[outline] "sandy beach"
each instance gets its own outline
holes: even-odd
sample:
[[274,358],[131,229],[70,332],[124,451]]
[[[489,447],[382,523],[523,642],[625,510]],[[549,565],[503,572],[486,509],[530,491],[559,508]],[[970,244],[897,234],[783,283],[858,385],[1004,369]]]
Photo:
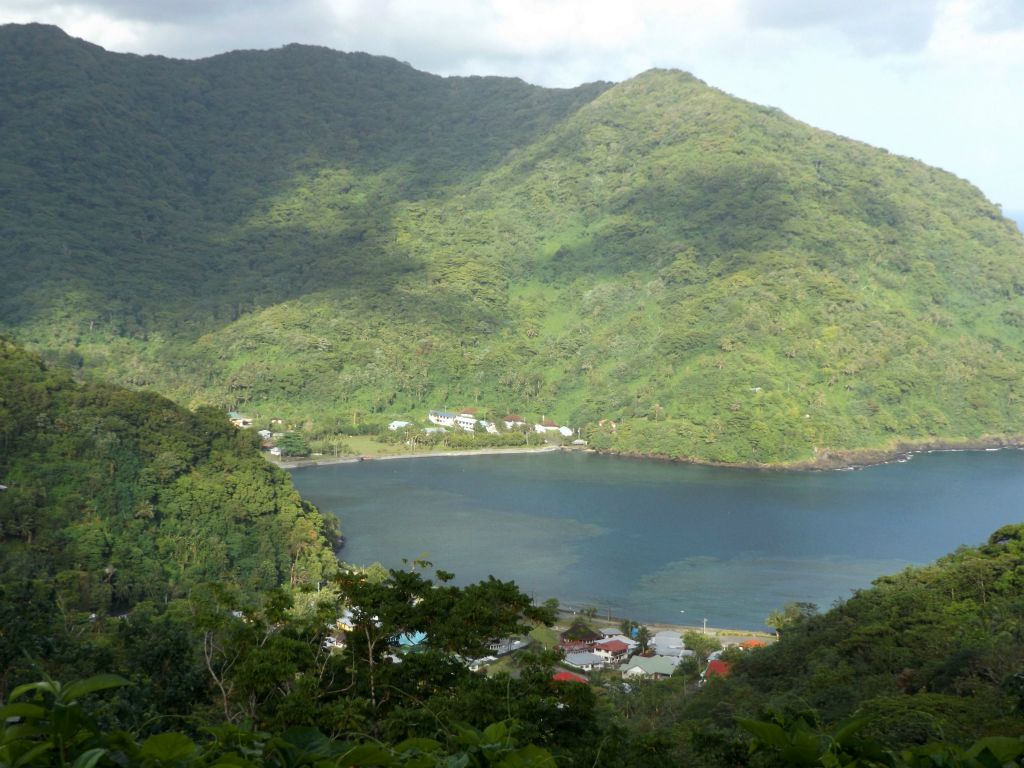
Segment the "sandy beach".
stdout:
[[563,450],[563,446],[551,445],[535,448],[525,447],[473,449],[456,451],[442,451],[390,454],[372,456],[317,458],[280,461],[268,456],[268,460],[284,469],[291,469],[314,466],[323,466],[371,461],[386,461],[390,460],[444,457],[463,457],[485,455],[530,454],[555,452]]

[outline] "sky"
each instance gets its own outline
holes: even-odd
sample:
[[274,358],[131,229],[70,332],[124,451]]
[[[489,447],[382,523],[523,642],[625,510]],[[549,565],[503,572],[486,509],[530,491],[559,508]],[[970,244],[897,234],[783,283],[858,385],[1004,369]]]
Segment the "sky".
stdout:
[[970,180],[1009,214],[1024,210],[1024,0],[503,0],[63,0],[0,0],[0,23],[47,22],[112,51],[198,58],[236,49],[266,49],[296,42],[395,57],[419,69],[443,75],[506,75],[549,87],[568,87],[595,80],[623,81],[651,67],[680,68],[735,96],[779,108],[800,120],[943,168]]

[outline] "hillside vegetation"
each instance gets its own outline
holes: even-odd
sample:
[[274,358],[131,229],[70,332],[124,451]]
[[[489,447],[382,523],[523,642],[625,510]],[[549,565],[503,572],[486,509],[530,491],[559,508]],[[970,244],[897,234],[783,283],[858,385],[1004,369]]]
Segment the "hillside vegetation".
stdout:
[[[696,765],[898,765],[868,751],[861,739],[900,750],[938,741],[961,745],[994,735],[1017,738],[1014,757],[990,763],[1021,765],[1024,703],[1024,569],[1024,526],[1010,525],[995,532],[981,547],[964,547],[930,565],[879,578],[870,589],[861,590],[823,615],[797,617],[770,648],[734,655],[731,676],[709,683],[698,696],[688,698],[679,690],[662,689],[631,712],[629,720],[638,732],[672,733],[675,764]],[[934,748],[911,765],[983,765],[986,760],[960,762]],[[779,725],[780,731],[736,728],[745,717]],[[751,733],[762,739],[767,754],[747,757]],[[783,730],[801,748],[780,756]],[[851,724],[845,745],[837,734]]]
[[316,437],[355,423],[423,416],[426,408],[473,406],[494,417],[516,412],[579,426],[597,448],[724,462],[795,462],[853,449],[891,449],[900,444],[1009,438],[1024,434],[1024,237],[974,186],[945,172],[803,125],[780,112],[733,98],[680,71],[651,71],[625,82],[552,91],[501,78],[439,78],[385,58],[299,46],[264,52],[237,52],[193,62],[111,54],[45,26],[0,28],[0,267],[8,282],[0,301],[0,324],[18,339],[85,376],[155,390],[189,406],[206,405],[289,419]]
[[245,595],[253,596],[281,585],[315,584],[338,569],[331,545],[338,542],[337,520],[327,519],[299,496],[287,474],[265,462],[252,435],[234,429],[224,415],[206,407],[193,414],[161,396],[100,383],[76,384],[66,371],[45,368],[37,357],[0,338],[0,484],[7,486],[0,494],[0,603],[13,613],[3,620],[6,641],[17,635],[14,627],[31,628],[31,620],[16,608],[39,600],[64,614],[121,612],[144,600],[161,604],[188,594],[196,585],[215,581],[234,585]]

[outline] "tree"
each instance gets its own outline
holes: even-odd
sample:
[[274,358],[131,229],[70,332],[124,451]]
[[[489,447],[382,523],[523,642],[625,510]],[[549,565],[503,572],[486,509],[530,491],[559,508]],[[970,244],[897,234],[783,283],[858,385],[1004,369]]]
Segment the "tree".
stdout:
[[683,639],[685,648],[694,651],[699,666],[703,666],[707,662],[709,654],[722,649],[721,642],[715,637],[690,630],[683,633]]
[[304,437],[300,434],[295,432],[289,432],[282,435],[275,440],[275,444],[281,451],[281,456],[294,456],[301,457],[310,455],[310,448]]
[[639,649],[642,655],[647,652],[649,644],[653,637],[649,629],[645,626],[639,626],[637,630],[635,638],[638,644]]
[[773,610],[766,619],[766,624],[776,630],[776,634],[780,635],[784,631],[818,614],[818,608],[816,604],[808,602],[792,602],[786,604],[782,610]]

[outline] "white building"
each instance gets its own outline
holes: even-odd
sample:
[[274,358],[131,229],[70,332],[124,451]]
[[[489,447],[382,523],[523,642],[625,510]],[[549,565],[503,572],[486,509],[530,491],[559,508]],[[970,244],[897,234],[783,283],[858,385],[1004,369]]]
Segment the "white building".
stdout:
[[433,410],[428,412],[428,420],[431,422],[440,426],[446,426],[450,427],[455,425],[456,415],[452,413]]
[[469,414],[463,413],[456,416],[454,420],[455,425],[468,432],[473,432],[477,423],[477,419]]
[[405,428],[411,426],[411,422],[398,420],[394,420],[388,424],[388,429],[391,431],[397,431]]
[[493,434],[498,434],[498,430],[495,424],[491,422],[484,420],[479,420],[479,424],[485,428],[486,432]]
[[605,660],[600,656],[594,653],[586,652],[572,652],[566,654],[564,660],[567,665],[573,666],[588,672],[600,668],[605,665]]

